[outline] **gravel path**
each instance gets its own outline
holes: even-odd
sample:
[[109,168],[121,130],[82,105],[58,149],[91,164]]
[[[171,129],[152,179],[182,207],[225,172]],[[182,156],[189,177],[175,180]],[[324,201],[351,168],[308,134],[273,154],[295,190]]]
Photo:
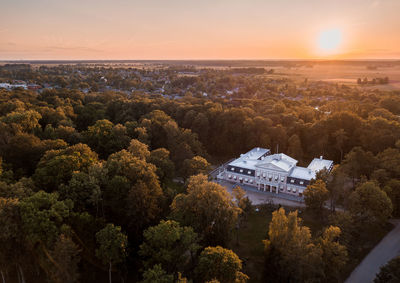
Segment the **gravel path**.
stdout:
[[379,271],[381,266],[385,265],[389,261],[393,258],[400,255],[400,219],[391,221],[396,225],[394,229],[385,236],[381,241],[363,260],[353,271],[345,283],[368,283],[373,282],[376,275]]

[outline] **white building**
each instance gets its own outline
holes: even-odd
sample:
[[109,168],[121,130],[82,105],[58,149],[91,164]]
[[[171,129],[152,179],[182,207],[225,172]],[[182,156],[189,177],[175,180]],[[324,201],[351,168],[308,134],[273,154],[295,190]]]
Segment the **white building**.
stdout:
[[224,171],[220,173],[218,177],[233,183],[244,184],[255,187],[261,191],[266,191],[278,193],[284,193],[293,195],[302,196],[305,189],[310,183],[311,179],[315,178],[317,172],[325,168],[330,171],[333,166],[333,161],[321,158],[316,158],[309,164],[307,168],[297,166],[298,161],[282,153],[272,155],[269,149],[259,148],[255,148],[244,154],[234,160],[224,167]]

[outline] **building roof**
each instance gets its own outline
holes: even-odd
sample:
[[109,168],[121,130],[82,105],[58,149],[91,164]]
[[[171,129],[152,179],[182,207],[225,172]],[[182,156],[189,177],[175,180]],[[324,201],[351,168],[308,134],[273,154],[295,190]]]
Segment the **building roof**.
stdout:
[[291,173],[290,172],[289,177],[306,180],[310,180],[316,177],[316,172],[310,169],[303,167],[295,167]]
[[257,147],[244,154],[243,154],[238,158],[229,163],[229,165],[234,166],[240,167],[248,169],[252,169],[254,170],[256,165],[260,163],[261,161],[262,156],[266,154],[269,154],[270,150],[269,149],[261,148]]
[[258,165],[258,167],[264,168],[268,168],[270,163],[271,164],[275,166],[284,171],[289,172],[292,168],[296,166],[297,162],[298,161],[294,159],[285,154],[281,153],[277,154],[275,154],[264,157]]
[[331,160],[326,160],[322,158],[322,156],[319,158],[314,158],[310,164],[309,164],[307,168],[312,170],[316,172],[317,171],[319,171],[325,168],[328,169],[333,165],[333,161]]

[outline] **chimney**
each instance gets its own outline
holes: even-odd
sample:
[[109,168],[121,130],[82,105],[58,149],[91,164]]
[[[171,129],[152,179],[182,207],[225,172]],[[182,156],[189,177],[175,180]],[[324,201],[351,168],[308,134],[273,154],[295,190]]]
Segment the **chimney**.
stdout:
[[323,158],[323,156],[320,156],[320,160],[324,159]]

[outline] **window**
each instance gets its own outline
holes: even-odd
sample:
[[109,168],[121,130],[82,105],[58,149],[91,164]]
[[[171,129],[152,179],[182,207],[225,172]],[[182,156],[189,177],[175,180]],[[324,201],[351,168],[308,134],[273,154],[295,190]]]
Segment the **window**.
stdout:
[[296,193],[296,188],[293,188],[293,193]]
[[243,181],[248,182],[248,178],[244,178],[246,179]]
[[253,180],[251,178],[250,181],[251,185],[253,182]]
[[228,178],[232,178],[232,175],[230,174],[229,173]]
[[290,186],[289,188],[288,186],[287,191],[290,192],[291,190]]
[[281,178],[281,182],[284,182],[284,179],[286,178],[282,177]]
[[260,175],[260,172],[257,172],[257,177],[261,176]]
[[232,178],[235,180],[238,178],[235,176]]
[[264,177],[265,179],[266,175],[265,172],[264,174],[263,172],[262,177]]

